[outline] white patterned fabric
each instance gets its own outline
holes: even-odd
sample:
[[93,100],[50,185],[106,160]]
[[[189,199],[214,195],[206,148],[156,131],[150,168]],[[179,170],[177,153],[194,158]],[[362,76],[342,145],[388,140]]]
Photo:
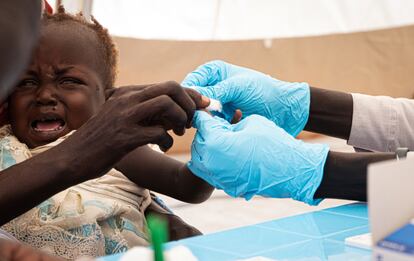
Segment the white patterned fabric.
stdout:
[[12,235],[5,231],[1,229],[0,230],[0,239],[3,239],[11,241],[18,241],[17,239],[12,236]]
[[[134,246],[148,246],[148,237],[144,212],[152,200],[147,189],[141,188],[129,180],[121,173],[112,168],[106,175],[69,188],[55,195],[29,211],[1,227],[20,241],[24,242],[36,248],[67,259],[75,259],[82,256],[96,257],[125,251]],[[12,134],[9,125],[0,129],[0,157],[1,163],[0,168],[4,169],[42,152],[58,144],[66,138],[69,134],[52,143],[29,150],[26,145],[18,141]],[[36,170],[32,178],[36,178]]]

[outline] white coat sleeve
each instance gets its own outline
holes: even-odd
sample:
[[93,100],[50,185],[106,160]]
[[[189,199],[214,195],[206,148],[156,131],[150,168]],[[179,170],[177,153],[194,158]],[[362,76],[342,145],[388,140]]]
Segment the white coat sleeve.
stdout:
[[352,94],[353,98],[353,113],[352,126],[348,144],[356,147],[373,151],[384,152],[393,152],[399,147],[408,147],[410,150],[414,150],[414,100],[403,98],[394,98],[383,96],[372,96],[360,94]]

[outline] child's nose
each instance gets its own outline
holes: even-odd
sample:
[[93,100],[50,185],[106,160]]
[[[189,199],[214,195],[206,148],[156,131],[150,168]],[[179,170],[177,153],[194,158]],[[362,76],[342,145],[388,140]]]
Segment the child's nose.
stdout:
[[54,106],[57,104],[56,93],[56,88],[50,84],[46,84],[39,87],[36,94],[36,101],[37,105],[49,105]]

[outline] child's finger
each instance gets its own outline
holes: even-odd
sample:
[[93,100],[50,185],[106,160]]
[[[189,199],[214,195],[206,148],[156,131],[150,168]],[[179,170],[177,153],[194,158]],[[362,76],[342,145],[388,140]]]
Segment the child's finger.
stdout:
[[239,121],[240,123],[240,121],[242,117],[242,111],[238,109],[236,109],[232,119],[231,122],[231,124],[237,124]]
[[189,88],[184,88],[187,93],[193,100],[196,105],[196,109],[201,109],[205,108],[210,105],[210,99],[207,97],[200,94],[200,93],[193,89]]
[[142,136],[149,138],[143,142],[144,144],[148,143],[157,144],[163,152],[167,151],[172,147],[173,143],[173,139],[163,127],[157,126],[147,126],[149,127],[145,127],[141,130],[146,134]]

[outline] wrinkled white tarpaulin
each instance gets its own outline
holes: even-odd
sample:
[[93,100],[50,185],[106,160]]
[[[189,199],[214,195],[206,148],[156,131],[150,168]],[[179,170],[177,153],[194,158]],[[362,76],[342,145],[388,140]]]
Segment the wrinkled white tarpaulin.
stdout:
[[[195,0],[93,0],[92,12],[104,26],[108,27],[112,35],[148,39],[199,40],[225,40],[258,39],[319,35],[363,31],[414,24],[414,1],[410,0]],[[72,2],[76,0],[64,0],[63,2]]]

